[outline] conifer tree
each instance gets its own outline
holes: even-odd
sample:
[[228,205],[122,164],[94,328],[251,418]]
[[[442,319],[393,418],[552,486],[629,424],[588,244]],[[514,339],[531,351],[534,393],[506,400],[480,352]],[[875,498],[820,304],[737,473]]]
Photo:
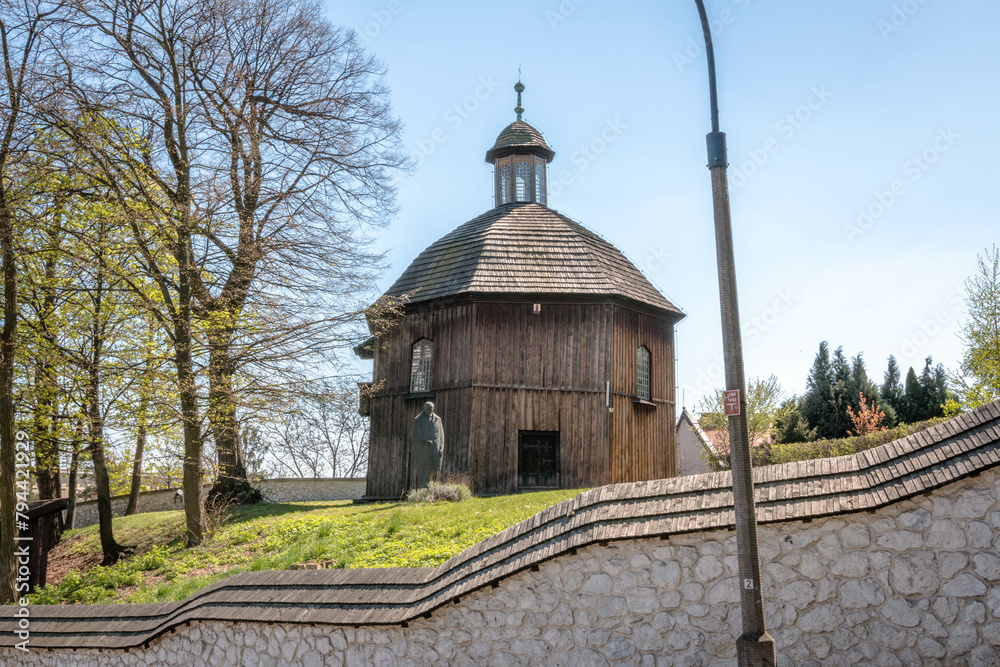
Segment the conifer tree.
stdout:
[[843,347],[839,347],[834,353],[832,361],[832,369],[834,378],[833,387],[833,417],[830,423],[827,437],[836,438],[845,437],[850,433],[853,423],[846,408],[851,407],[857,411],[860,391],[852,365],[843,351]]
[[933,358],[928,356],[925,361],[925,365],[919,378],[921,389],[922,399],[920,412],[917,416],[916,422],[942,416],[944,412],[943,406],[947,398],[946,374],[943,365],[938,364],[938,368],[933,368]]
[[801,412],[807,423],[809,429],[814,429],[817,437],[821,438],[834,437],[837,430],[837,407],[834,395],[834,370],[831,363],[828,342],[824,341],[820,344],[819,349],[807,381],[807,389],[802,401]]
[[890,355],[888,359],[888,366],[886,370],[880,392],[885,404],[893,409],[894,412],[898,415],[901,409],[903,393],[903,386],[901,380],[901,373],[898,364],[894,355]]
[[919,416],[922,412],[922,407],[925,401],[923,388],[912,366],[911,365],[906,376],[904,394],[902,398],[901,410],[899,416],[901,422],[906,423],[913,423],[920,420]]

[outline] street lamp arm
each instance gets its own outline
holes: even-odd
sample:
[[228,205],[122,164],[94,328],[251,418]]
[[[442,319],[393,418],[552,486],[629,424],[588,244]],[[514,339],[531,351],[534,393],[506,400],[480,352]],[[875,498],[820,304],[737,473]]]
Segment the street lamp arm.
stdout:
[[712,132],[719,132],[720,127],[715,64],[713,44],[709,22],[703,0],[695,0],[700,17],[703,30],[706,47],[706,53],[708,68],[710,95]]

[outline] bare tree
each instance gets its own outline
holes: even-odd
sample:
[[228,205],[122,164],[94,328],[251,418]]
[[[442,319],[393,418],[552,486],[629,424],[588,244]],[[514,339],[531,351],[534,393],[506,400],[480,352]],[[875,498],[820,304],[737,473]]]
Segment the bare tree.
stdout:
[[255,418],[259,423],[258,433],[269,464],[276,473],[302,477],[356,477],[364,474],[367,467],[368,439],[368,419],[358,414],[358,390],[353,377],[343,377],[336,380],[318,380],[300,389],[271,411],[258,413]]
[[[90,149],[101,176],[123,204],[130,201],[134,240],[142,255],[144,270],[159,287],[161,303],[150,306],[170,326],[185,433],[185,492],[189,546],[200,542],[200,415],[195,367],[195,315],[206,333],[208,358],[208,414],[220,468],[218,492],[238,491],[246,476],[239,444],[237,375],[242,361],[262,350],[297,347],[314,352],[321,346],[311,334],[337,328],[326,322],[340,303],[330,288],[342,294],[369,284],[377,257],[365,251],[365,225],[381,225],[392,211],[391,169],[405,164],[398,147],[398,123],[391,117],[381,64],[363,52],[352,32],[331,27],[315,2],[228,0],[81,0],[75,4],[77,33],[65,48],[66,81],[80,114],[97,113],[106,120],[96,141],[93,132],[73,132],[74,140]],[[283,319],[267,319],[265,327],[263,315],[281,310]],[[162,250],[170,252],[171,262],[163,262]]]
[[[214,492],[228,492],[246,476],[238,440],[237,411],[240,404],[232,382],[245,347],[237,343],[238,336],[253,337],[252,327],[238,327],[241,318],[262,312],[249,300],[260,296],[265,304],[305,295],[318,316],[285,318],[267,320],[286,323],[282,344],[300,345],[313,322],[333,328],[317,302],[313,279],[325,273],[342,277],[375,258],[363,251],[363,242],[354,236],[355,221],[380,224],[393,209],[388,169],[404,164],[398,149],[398,125],[390,113],[381,64],[363,51],[350,32],[332,27],[322,16],[319,5],[313,2],[247,1],[214,2],[210,20],[203,25],[203,58],[194,58],[192,71],[199,107],[205,111],[205,163],[214,167],[202,200],[211,251],[205,256],[214,280],[195,284],[200,311],[207,323],[209,346],[209,415],[221,473]],[[358,286],[357,274],[333,287],[337,297]],[[255,286],[262,282],[278,289]]]

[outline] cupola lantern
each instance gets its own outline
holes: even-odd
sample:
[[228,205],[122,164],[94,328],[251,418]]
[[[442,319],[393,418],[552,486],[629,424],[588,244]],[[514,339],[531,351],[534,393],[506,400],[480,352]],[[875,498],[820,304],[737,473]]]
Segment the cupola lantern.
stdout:
[[519,80],[514,88],[517,93],[516,120],[505,128],[499,135],[494,145],[486,154],[486,162],[494,166],[494,193],[497,206],[520,203],[537,203],[546,206],[547,166],[556,153],[548,146],[540,132],[522,119],[523,109],[521,99],[525,86]]

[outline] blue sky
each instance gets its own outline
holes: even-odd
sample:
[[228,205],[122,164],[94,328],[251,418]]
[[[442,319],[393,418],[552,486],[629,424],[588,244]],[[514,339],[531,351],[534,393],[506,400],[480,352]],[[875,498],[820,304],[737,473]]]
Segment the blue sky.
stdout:
[[[866,356],[870,375],[881,380],[889,354],[919,369],[927,355],[953,369],[962,355],[957,332],[964,317],[963,282],[976,268],[976,254],[1000,240],[997,198],[998,103],[1000,99],[1000,3],[981,0],[851,0],[819,3],[784,0],[705,0],[714,27],[722,129],[728,136],[733,221],[747,376],[778,375],[787,394],[800,393],[820,340]],[[550,206],[573,217],[620,247],[688,317],[678,327],[678,383],[688,408],[702,391],[722,385],[720,316],[705,135],[710,130],[706,70],[695,2],[569,0],[485,2],[388,0],[329,4],[331,20],[357,30],[365,44],[387,64],[395,112],[405,124],[404,143],[419,167],[399,185],[400,214],[379,240],[392,265],[380,285],[385,289],[429,243],[491,207],[491,171],[482,158],[501,129],[514,119],[514,84],[522,67],[525,119],[542,131],[557,154],[549,169],[552,184],[562,175],[568,185],[551,191]]]

